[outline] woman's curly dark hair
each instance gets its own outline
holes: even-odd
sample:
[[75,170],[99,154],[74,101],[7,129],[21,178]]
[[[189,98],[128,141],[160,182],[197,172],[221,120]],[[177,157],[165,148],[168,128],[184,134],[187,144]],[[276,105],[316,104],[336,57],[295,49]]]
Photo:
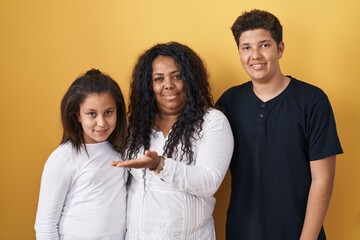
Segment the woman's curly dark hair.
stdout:
[[[208,80],[209,76],[202,60],[194,51],[187,46],[176,42],[168,42],[170,43],[157,44],[147,50],[139,57],[132,74],[132,80],[130,86],[130,101],[128,111],[129,121],[128,136],[129,144],[127,154],[128,159],[134,158],[139,152],[142,147],[146,151],[150,146],[150,139],[154,122],[155,116],[158,110],[152,85],[152,63],[155,58],[159,56],[167,56],[173,58],[177,64],[184,85],[184,89],[186,97],[186,102],[182,112],[173,126],[165,145],[163,155],[167,157],[171,157],[181,161],[186,161],[189,165],[194,159],[194,153],[192,149],[192,141],[200,136],[202,130],[203,118],[209,108],[213,106],[213,99],[211,93],[211,88]],[[176,149],[180,143],[181,149]],[[181,151],[180,157],[177,153]]]

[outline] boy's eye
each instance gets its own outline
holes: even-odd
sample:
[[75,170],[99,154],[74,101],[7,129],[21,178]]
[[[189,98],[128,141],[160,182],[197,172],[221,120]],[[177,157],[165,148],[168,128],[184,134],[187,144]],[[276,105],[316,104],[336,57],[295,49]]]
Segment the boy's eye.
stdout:
[[250,49],[250,47],[248,46],[240,48],[244,51],[246,51]]

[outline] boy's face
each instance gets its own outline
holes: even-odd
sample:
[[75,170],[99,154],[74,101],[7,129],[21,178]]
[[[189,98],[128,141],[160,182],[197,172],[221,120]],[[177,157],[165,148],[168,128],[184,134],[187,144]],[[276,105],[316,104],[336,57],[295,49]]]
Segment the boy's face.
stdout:
[[239,51],[240,59],[244,69],[254,82],[265,83],[277,78],[281,75],[279,60],[282,56],[284,49],[284,44],[282,41],[278,46],[272,37],[270,31],[263,29],[256,29],[243,32],[240,36],[239,41]]

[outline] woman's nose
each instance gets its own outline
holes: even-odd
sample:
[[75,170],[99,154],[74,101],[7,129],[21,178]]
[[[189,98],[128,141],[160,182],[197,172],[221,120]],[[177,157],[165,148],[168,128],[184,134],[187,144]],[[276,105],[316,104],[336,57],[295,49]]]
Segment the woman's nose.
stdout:
[[165,79],[164,84],[164,88],[167,89],[173,89],[175,86],[172,79],[168,77],[166,78]]

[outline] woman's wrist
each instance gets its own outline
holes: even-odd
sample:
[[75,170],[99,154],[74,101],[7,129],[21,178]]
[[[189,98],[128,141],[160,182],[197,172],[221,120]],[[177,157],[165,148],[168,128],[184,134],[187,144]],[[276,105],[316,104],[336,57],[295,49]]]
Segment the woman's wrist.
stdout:
[[158,156],[159,160],[159,162],[156,168],[152,169],[149,169],[152,171],[157,174],[159,174],[163,168],[165,164],[165,158],[162,156]]

